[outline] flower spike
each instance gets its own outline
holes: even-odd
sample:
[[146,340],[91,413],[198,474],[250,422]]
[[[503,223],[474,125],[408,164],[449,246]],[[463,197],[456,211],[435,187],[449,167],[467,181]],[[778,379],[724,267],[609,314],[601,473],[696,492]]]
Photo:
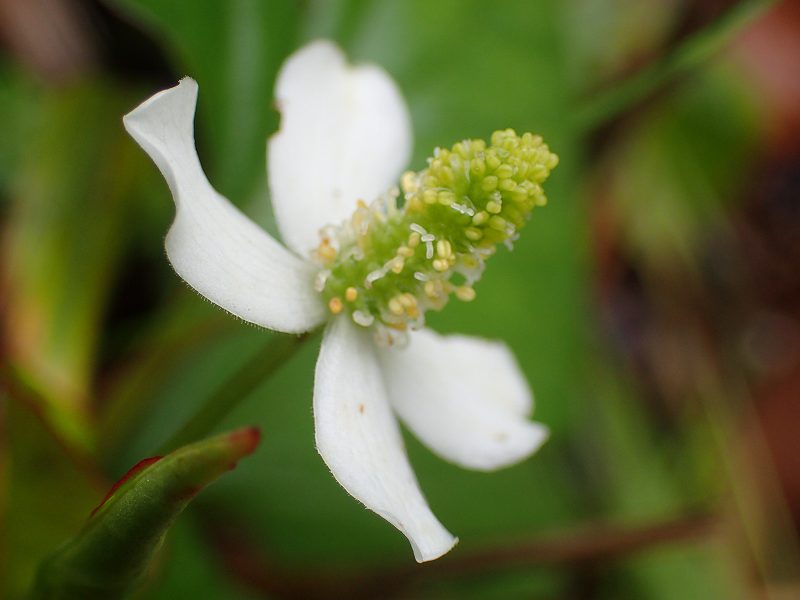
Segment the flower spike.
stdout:
[[535,207],[547,203],[541,185],[559,161],[540,137],[529,133],[520,136],[510,129],[493,133],[489,147],[483,140],[467,140],[456,144],[450,149],[437,149],[428,162],[428,168],[418,173],[407,172],[402,179],[403,196],[396,187],[368,205],[360,200],[351,218],[338,227],[330,226],[321,230],[321,241],[313,256],[321,268],[315,284],[333,315],[347,311],[355,323],[364,327],[377,326],[378,337],[391,341],[402,331],[421,328],[426,310],[440,310],[452,295],[465,302],[475,298],[473,285],[480,277],[486,260],[501,242],[510,247]]

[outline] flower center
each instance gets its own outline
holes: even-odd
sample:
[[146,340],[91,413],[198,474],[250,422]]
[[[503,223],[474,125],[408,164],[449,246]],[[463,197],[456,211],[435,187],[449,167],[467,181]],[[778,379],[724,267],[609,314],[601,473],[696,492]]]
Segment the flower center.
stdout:
[[475,298],[474,284],[480,277],[486,261],[501,243],[511,246],[534,207],[547,204],[541,185],[559,161],[539,136],[526,133],[521,136],[509,129],[493,133],[489,147],[483,140],[465,140],[448,149],[436,149],[426,169],[418,173],[408,172],[402,176],[402,195],[396,187],[368,205],[361,199],[351,218],[337,226],[327,226],[320,231],[321,242],[312,257],[321,267],[315,282],[316,289],[322,294],[332,314],[348,313],[354,322],[363,327],[374,327],[378,338],[388,343],[403,339],[404,331],[422,327],[426,310],[441,310],[453,294],[458,300],[469,301]]

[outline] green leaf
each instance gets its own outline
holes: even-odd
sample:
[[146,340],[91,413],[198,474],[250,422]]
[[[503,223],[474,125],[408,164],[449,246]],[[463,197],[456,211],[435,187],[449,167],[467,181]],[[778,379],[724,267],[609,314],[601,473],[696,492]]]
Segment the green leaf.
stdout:
[[106,485],[106,481],[85,456],[69,451],[56,439],[34,402],[14,386],[6,386],[4,380],[0,385],[0,597],[11,600],[25,597],[25,593],[30,589],[38,563],[78,530],[86,519],[88,506],[95,502]]
[[39,571],[33,597],[41,599],[109,599],[123,597],[142,577],[148,565],[175,519],[201,489],[235,466],[236,461],[253,452],[260,438],[256,428],[244,428],[181,448],[163,458],[155,457],[143,460],[130,470],[112,489],[84,526],[83,530],[42,564]]
[[685,273],[699,273],[699,254],[710,236],[721,235],[732,227],[727,216],[733,202],[738,200],[737,191],[746,186],[752,170],[758,123],[751,90],[727,64],[718,63],[701,72],[695,80],[653,106],[619,138],[608,159],[596,167],[593,178],[606,196],[614,221],[619,223],[624,251],[650,279],[663,282],[680,268]]
[[119,120],[130,100],[113,87],[98,83],[81,83],[57,93],[42,93],[36,100],[36,123],[17,162],[10,185],[11,202],[3,243],[6,251],[0,259],[6,293],[3,321],[7,328],[8,363],[17,378],[33,391],[44,417],[67,444],[84,450],[91,448],[90,404],[104,309],[128,235],[127,213],[138,194],[145,159],[125,135]]

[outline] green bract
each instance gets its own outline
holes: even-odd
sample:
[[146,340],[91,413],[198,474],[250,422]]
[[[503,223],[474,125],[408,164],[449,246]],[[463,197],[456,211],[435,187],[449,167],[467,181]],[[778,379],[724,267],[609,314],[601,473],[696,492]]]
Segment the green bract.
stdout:
[[238,461],[254,451],[261,437],[256,428],[244,428],[181,447],[165,457],[154,457],[140,462],[117,483],[91,515],[81,531],[41,563],[31,599],[38,600],[111,600],[124,597],[141,579],[175,519],[203,488],[234,467]]
[[402,196],[396,187],[368,205],[361,200],[351,219],[338,226],[327,226],[321,233],[322,240],[313,257],[321,266],[315,284],[333,314],[348,311],[356,323],[365,327],[376,325],[378,336],[392,343],[396,332],[422,327],[426,309],[440,310],[454,293],[459,300],[468,301],[475,297],[473,285],[480,277],[486,260],[501,242],[510,246],[535,207],[547,203],[541,185],[559,161],[539,136],[528,133],[519,136],[511,129],[494,132],[489,146],[482,140],[465,140],[448,149],[437,148],[426,169],[418,173],[407,172],[402,179]]

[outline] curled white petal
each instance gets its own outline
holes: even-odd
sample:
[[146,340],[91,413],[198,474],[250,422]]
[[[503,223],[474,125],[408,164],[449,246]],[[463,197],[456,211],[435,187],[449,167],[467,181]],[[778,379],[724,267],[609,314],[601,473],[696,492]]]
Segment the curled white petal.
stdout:
[[166,239],[167,255],[176,272],[193,288],[212,302],[247,321],[275,330],[296,333],[310,330],[325,319],[324,305],[312,288],[314,268],[284,248],[211,187],[201,167],[194,144],[193,121],[197,96],[197,83],[186,77],[175,87],[158,93],[124,117],[124,126],[156,164],[168,183],[176,205],[176,216]]
[[437,558],[452,548],[457,541],[439,522],[432,513],[419,488],[414,474],[408,462],[400,432],[389,405],[370,333],[356,327],[347,318],[335,318],[326,331],[316,369],[314,393],[314,411],[317,448],[336,479],[350,494],[397,527],[411,542],[417,561],[421,562]]
[[329,224],[338,224],[351,215],[359,198],[369,202],[385,192],[397,181],[410,156],[412,136],[409,115],[402,96],[388,74],[377,66],[349,66],[341,51],[331,42],[317,40],[290,56],[280,72],[276,86],[277,103],[282,116],[280,130],[268,141],[269,175],[273,206],[282,236],[288,246],[303,256],[319,244],[318,229]]
[[536,451],[548,437],[548,430],[542,425],[528,420],[532,407],[531,392],[512,354],[504,344],[467,336],[442,336],[430,330],[421,330],[410,335],[410,344],[405,348],[384,348],[379,351],[390,400],[397,414],[428,447],[444,458],[463,467],[481,470],[492,470],[518,462]]

